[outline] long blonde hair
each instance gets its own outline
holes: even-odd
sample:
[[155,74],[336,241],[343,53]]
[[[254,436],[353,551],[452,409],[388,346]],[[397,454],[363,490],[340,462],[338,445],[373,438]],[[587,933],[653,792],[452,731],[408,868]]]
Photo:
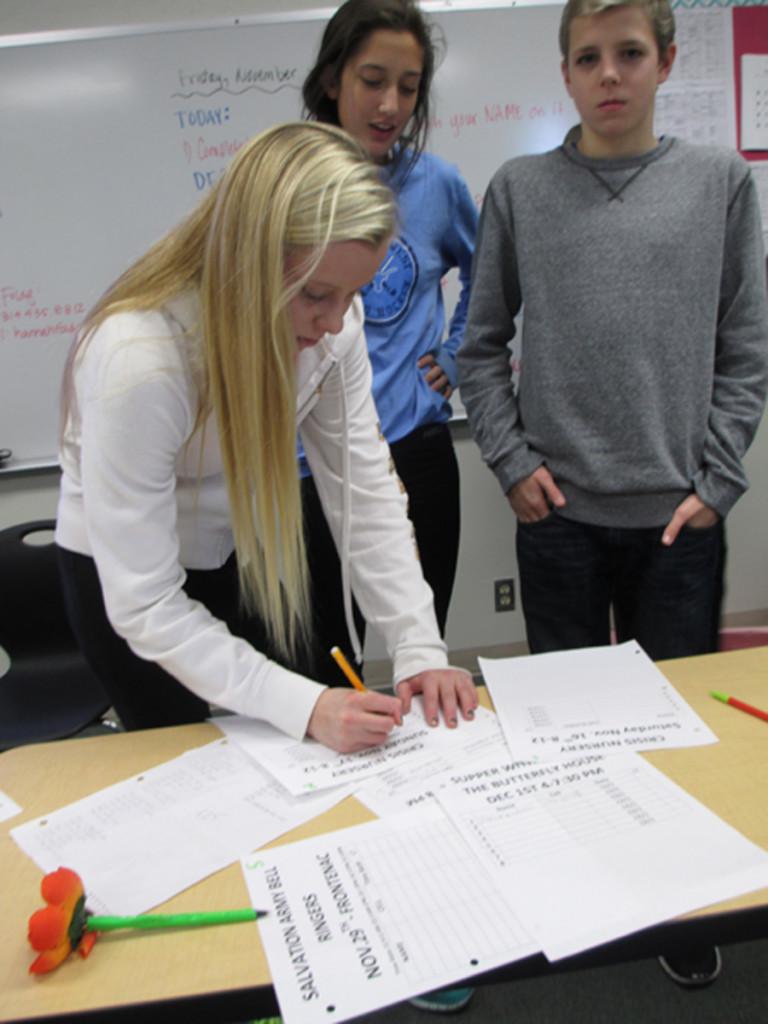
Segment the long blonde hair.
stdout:
[[[276,126],[256,136],[240,150],[221,179],[186,220],[157,243],[109,288],[88,314],[65,373],[64,415],[73,400],[72,374],[75,358],[101,323],[116,312],[156,309],[178,294],[193,288],[200,296],[204,353],[196,428],[202,430],[211,412],[217,421],[244,604],[262,617],[278,651],[289,658],[307,637],[307,577],[296,453],[295,342],[285,307],[309,279],[329,243],[358,240],[378,247],[395,230],[395,202],[362,148],[338,127],[304,122]],[[285,256],[297,247],[312,251],[298,279],[285,282]]]

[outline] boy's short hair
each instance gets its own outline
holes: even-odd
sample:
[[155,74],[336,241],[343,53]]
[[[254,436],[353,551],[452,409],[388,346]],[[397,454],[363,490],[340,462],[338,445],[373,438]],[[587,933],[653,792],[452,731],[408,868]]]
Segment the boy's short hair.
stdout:
[[660,57],[664,57],[675,36],[675,21],[669,0],[567,0],[561,19],[559,31],[559,42],[563,59],[567,61],[570,37],[570,29],[573,18],[594,15],[615,7],[624,6],[639,7],[648,14],[657,44]]

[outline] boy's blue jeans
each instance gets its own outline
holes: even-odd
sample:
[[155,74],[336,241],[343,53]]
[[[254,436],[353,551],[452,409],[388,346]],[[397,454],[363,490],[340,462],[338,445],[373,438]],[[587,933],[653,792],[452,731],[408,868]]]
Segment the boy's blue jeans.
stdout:
[[653,660],[701,654],[717,650],[725,546],[722,520],[707,529],[683,528],[671,548],[661,546],[663,527],[634,529],[596,526],[570,520],[553,511],[547,518],[532,524],[517,523],[517,554],[528,642],[532,653],[609,644],[610,640],[609,612],[612,607],[617,641],[635,639]]

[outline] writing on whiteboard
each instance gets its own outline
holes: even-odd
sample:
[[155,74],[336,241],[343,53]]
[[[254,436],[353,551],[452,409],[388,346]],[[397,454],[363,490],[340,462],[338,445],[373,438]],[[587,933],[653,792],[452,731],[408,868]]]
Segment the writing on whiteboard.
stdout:
[[85,305],[80,302],[53,303],[45,305],[37,302],[33,288],[6,285],[0,287],[0,341],[15,339],[19,340],[50,337],[56,335],[72,335],[77,329],[79,321],[85,313]]
[[[229,76],[216,71],[210,71],[206,69],[192,72],[185,72],[179,68],[178,73],[179,82],[181,90],[211,87],[215,91],[229,88]],[[194,91],[188,95],[195,95]],[[176,93],[175,95],[185,95]]]
[[174,112],[180,128],[196,127],[219,126],[226,124],[230,118],[230,111],[228,106],[223,108],[197,109],[178,110]]
[[[271,69],[256,68],[248,69],[238,67],[235,76],[236,85],[246,84],[255,85],[263,83],[274,83],[282,87],[296,82],[298,67],[284,68],[275,67]],[[294,84],[294,89],[299,87]]]
[[298,68],[274,66],[268,67],[246,67],[238,66],[230,73],[206,69],[189,72],[179,69],[177,73],[180,90],[171,94],[175,98],[190,99],[195,96],[209,98],[217,93],[224,92],[235,96],[252,89],[264,93],[275,93],[286,87],[298,89]]
[[[187,164],[197,161],[203,162],[215,159],[220,163],[216,169],[194,170],[192,174],[195,190],[199,192],[212,187],[224,172],[226,163],[242,147],[244,139],[221,139],[209,144],[204,137],[198,135],[195,141],[185,139],[182,143],[182,148]],[[230,119],[230,107],[193,108],[176,110],[172,114],[178,128],[184,131],[190,128],[201,127],[219,127],[227,124]]]
[[193,179],[196,190],[201,191],[212,187],[225,171],[225,167],[220,167],[215,170],[203,171],[197,171],[193,172]]
[[34,303],[34,294],[32,288],[17,288],[10,286],[3,286],[0,290],[0,305],[4,310],[14,304],[30,304]]
[[[481,126],[512,121],[516,122],[533,121],[551,117],[561,117],[564,112],[564,104],[560,99],[551,103],[533,104],[526,106],[513,102],[503,102],[491,101],[484,104],[482,111],[454,112],[445,117],[452,134],[456,139],[464,132]],[[443,118],[436,118],[433,127],[442,128]]]
[[183,146],[183,151],[188,163],[195,159],[201,161],[212,159],[228,159],[235,155],[245,142],[241,139],[226,139],[213,143],[209,143],[202,137],[198,137],[194,144],[185,139]]

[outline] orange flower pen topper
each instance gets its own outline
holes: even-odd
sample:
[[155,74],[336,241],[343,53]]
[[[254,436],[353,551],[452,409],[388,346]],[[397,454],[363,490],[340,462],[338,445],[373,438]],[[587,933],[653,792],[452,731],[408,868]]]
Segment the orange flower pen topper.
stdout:
[[178,927],[190,927],[255,920],[265,915],[265,911],[248,908],[210,912],[124,916],[96,916],[89,913],[85,906],[85,891],[80,877],[69,868],[62,867],[44,876],[41,883],[41,893],[47,905],[31,914],[28,924],[28,938],[33,949],[39,954],[28,970],[33,974],[43,974],[54,970],[76,949],[84,959],[91,952],[99,931],[133,928],[145,930]]
[[88,956],[96,940],[96,933],[85,931],[86,919],[84,888],[78,875],[68,868],[60,867],[57,871],[47,874],[41,882],[41,894],[47,906],[34,912],[28,921],[28,941],[39,955],[29,968],[31,974],[47,973],[62,963],[75,948],[83,958]]

